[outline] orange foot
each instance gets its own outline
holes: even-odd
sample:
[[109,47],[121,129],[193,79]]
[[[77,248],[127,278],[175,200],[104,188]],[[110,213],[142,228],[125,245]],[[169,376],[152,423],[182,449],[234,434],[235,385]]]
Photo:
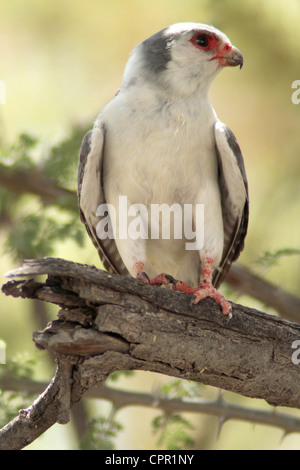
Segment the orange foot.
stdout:
[[181,281],[178,281],[174,279],[170,279],[171,276],[168,276],[169,280],[173,283],[173,288],[174,290],[191,294],[194,296],[193,304],[197,304],[201,300],[205,298],[210,298],[214,300],[217,304],[221,306],[223,315],[231,316],[232,309],[231,305],[221,293],[215,289],[211,283],[207,281],[200,282],[197,288],[193,288]]
[[232,309],[231,305],[221,293],[213,286],[211,281],[212,277],[213,261],[211,258],[206,258],[203,262],[203,280],[199,284],[197,288],[192,287],[182,281],[175,280],[172,276],[162,273],[155,277],[150,279],[147,274],[143,271],[144,267],[144,263],[138,261],[135,265],[134,268],[136,279],[141,280],[147,284],[160,286],[162,285],[173,284],[173,290],[182,292],[194,295],[193,304],[197,304],[201,300],[205,298],[211,298],[221,307],[223,315],[231,317],[231,313]]
[[149,278],[147,274],[143,271],[136,275],[136,279],[141,280],[146,283],[150,285],[158,285],[156,286],[166,285],[170,283],[170,278],[169,280],[168,275],[166,275],[163,273],[160,274],[154,278]]

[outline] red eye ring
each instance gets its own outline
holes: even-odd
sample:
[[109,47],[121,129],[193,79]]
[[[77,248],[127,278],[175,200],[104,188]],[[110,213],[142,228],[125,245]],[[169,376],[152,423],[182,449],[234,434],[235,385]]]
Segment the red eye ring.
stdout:
[[203,50],[211,50],[216,48],[218,44],[218,40],[215,36],[207,34],[208,33],[201,33],[197,32],[190,40],[190,42],[196,47]]
[[209,39],[207,35],[203,34],[198,34],[194,36],[193,36],[192,40],[193,44],[197,46],[198,47],[203,48],[207,48],[209,44]]

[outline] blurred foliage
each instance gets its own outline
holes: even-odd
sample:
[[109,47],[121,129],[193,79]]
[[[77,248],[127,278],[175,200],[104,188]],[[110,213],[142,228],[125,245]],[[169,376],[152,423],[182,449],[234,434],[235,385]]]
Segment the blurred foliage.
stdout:
[[80,443],[80,450],[115,450],[115,439],[117,438],[118,434],[123,428],[119,422],[115,421],[107,420],[105,417],[101,416],[93,419],[88,423],[86,431],[84,436]]
[[161,414],[155,417],[152,422],[152,426],[154,434],[158,434],[157,445],[162,448],[166,450],[180,450],[193,448],[194,444],[195,444],[194,440],[189,433],[189,431],[194,430],[194,426],[186,419],[180,414],[175,413],[170,415],[165,414]]
[[10,173],[14,173],[16,171],[29,171],[35,169],[35,163],[31,154],[31,151],[36,148],[38,143],[38,139],[29,134],[21,133],[16,142],[10,146],[6,148],[0,148],[0,162],[7,165],[6,166]]
[[16,416],[17,416],[20,409],[24,409],[31,405],[33,399],[29,397],[24,397],[19,393],[4,391],[0,390],[0,428],[4,426]]
[[[176,450],[194,448],[195,442],[193,437],[191,436],[190,431],[194,431],[194,427],[190,420],[187,419],[180,414],[176,413],[169,414],[165,412],[158,415],[152,420],[152,430],[154,434],[158,436],[156,443],[158,447],[170,450]],[[157,394],[162,397],[172,399],[188,399],[199,398],[203,389],[201,384],[189,381],[178,379],[170,380],[157,389]]]
[[182,399],[187,398],[199,398],[201,394],[200,395],[201,388],[202,390],[202,385],[198,383],[179,379],[169,381],[165,384],[159,387],[158,391],[159,395],[169,398],[178,398]]
[[31,259],[50,256],[55,253],[55,246],[52,241],[61,241],[73,239],[79,246],[83,246],[84,235],[81,227],[78,222],[78,216],[72,216],[66,215],[64,223],[58,223],[57,218],[47,214],[47,210],[36,213],[29,213],[22,217],[14,221],[13,226],[9,232],[7,239],[4,245],[4,250],[9,253],[14,261],[22,262],[26,259]]
[[[32,404],[32,397],[25,392],[23,393],[8,391],[4,391],[0,389],[0,428],[6,424],[17,415],[20,409],[24,409]],[[26,353],[21,353],[7,361],[5,368],[0,368],[0,379],[4,377],[11,377],[21,379],[33,379],[34,375],[34,369],[37,363],[37,359]]]
[[92,123],[85,129],[79,126],[73,127],[71,134],[57,145],[50,148],[47,152],[41,163],[41,169],[51,180],[56,182],[57,184],[69,189],[76,190],[77,180],[76,181],[78,159],[76,158],[79,154],[79,151],[83,137],[92,125]]
[[[39,0],[2,0],[0,6],[1,80],[5,80],[7,93],[5,105],[0,105],[0,174],[12,175],[16,172],[41,175],[59,188],[64,188],[72,192],[49,202],[36,195],[0,187],[0,220],[2,253],[2,274],[25,258],[51,255],[69,257],[74,261],[95,262],[97,256],[79,221],[76,196],[77,157],[83,135],[89,129],[102,106],[114,95],[120,84],[125,63],[133,46],[153,33],[175,22],[194,21],[212,24],[224,31],[242,52],[245,60],[242,72],[225,70],[212,86],[210,97],[218,116],[232,128],[238,139],[244,155],[250,190],[250,225],[242,261],[259,269],[269,268],[266,275],[270,280],[299,295],[300,263],[299,259],[300,203],[300,145],[299,141],[300,107],[291,103],[291,83],[300,77],[300,0],[245,0],[241,3],[234,0],[155,0],[148,2],[137,0],[88,0],[84,2]],[[7,351],[31,345],[31,332],[34,327],[31,308],[22,300],[1,298],[0,334],[8,346]],[[118,425],[108,426],[103,415],[92,423],[82,448],[136,447],[136,439],[130,432],[134,425],[130,410],[124,414],[123,421],[128,431],[123,434]],[[160,445],[170,449],[192,446],[192,424],[179,415],[160,415],[153,420],[153,426]],[[240,424],[234,423],[231,433],[224,433],[217,442],[206,440],[206,447],[225,448],[277,447],[277,434],[261,432],[240,432]],[[172,381],[157,388],[162,395],[170,397],[192,397],[200,393],[199,385]],[[6,408],[5,422],[13,413],[17,398],[6,393],[0,396],[2,417]],[[139,388],[145,387],[145,377],[137,373],[129,377],[117,373],[118,383],[129,382]],[[143,435],[139,434],[140,447],[154,441],[143,419]],[[206,421],[197,419],[197,432],[207,435]],[[15,373],[30,375],[30,363]],[[9,362],[0,372],[14,365]]]
[[[60,195],[51,204],[59,207],[54,212],[50,204],[41,205],[36,196],[29,205],[27,193],[10,192],[4,188],[0,188],[0,214],[5,214],[10,221],[6,226],[7,232],[7,238],[4,247],[5,252],[9,253],[14,261],[22,262],[26,258],[46,257],[55,254],[55,242],[73,239],[79,246],[83,245],[84,235],[78,214],[77,202],[71,204]],[[37,138],[24,133],[19,136],[16,143],[6,148],[0,148],[0,169],[7,175],[13,177],[14,173],[34,176],[36,171],[44,178],[45,182],[50,181],[55,185],[73,190],[73,198],[76,202],[76,180],[77,162],[74,158],[79,149],[84,130],[77,129],[59,145],[56,145],[45,152],[40,151],[41,143]]]
[[35,373],[35,369],[38,360],[37,356],[34,357],[26,352],[22,352],[13,357],[7,361],[6,366],[4,371],[0,370],[0,377],[2,377],[6,374],[21,379],[26,379],[33,380]]
[[260,256],[256,261],[255,264],[264,270],[264,271],[270,267],[274,265],[276,265],[280,262],[280,258],[287,256],[297,255],[298,257],[300,254],[300,249],[295,249],[285,248],[287,249],[282,249],[271,252],[267,251]]

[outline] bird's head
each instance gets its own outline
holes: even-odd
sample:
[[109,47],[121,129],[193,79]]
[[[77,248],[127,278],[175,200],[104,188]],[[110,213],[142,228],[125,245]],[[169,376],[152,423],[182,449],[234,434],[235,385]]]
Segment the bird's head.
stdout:
[[163,87],[167,91],[181,95],[191,95],[200,90],[207,92],[211,82],[218,72],[226,66],[243,66],[243,57],[240,51],[233,46],[226,35],[214,27],[197,23],[180,23],[171,26],[153,35],[138,45],[134,50],[126,66],[124,77],[124,83],[128,86],[135,83],[140,79],[146,81],[155,86]]

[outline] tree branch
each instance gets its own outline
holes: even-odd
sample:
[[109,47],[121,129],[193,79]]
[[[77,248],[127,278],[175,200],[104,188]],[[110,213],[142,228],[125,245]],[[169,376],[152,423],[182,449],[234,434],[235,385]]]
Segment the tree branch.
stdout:
[[[168,414],[183,412],[200,413],[214,416],[222,420],[222,423],[231,419],[247,422],[254,424],[261,424],[279,428],[283,430],[285,435],[295,432],[300,432],[300,418],[276,411],[272,407],[271,411],[252,408],[229,403],[225,401],[221,394],[216,400],[208,400],[200,398],[192,398],[182,399],[165,397],[159,393],[151,393],[129,392],[104,385],[96,386],[91,388],[85,393],[84,398],[110,401],[116,411],[126,407],[135,406],[149,407],[159,409]],[[0,379],[0,388],[4,391],[8,391],[25,392],[30,395],[42,393],[48,384],[44,382],[38,382],[33,380],[16,378],[12,376],[7,376]]]
[[[80,399],[87,390],[96,385],[100,385],[111,372],[118,370],[148,370],[202,383],[242,394],[249,397],[262,398],[271,404],[300,408],[299,385],[300,369],[292,361],[292,343],[300,338],[300,326],[237,304],[233,304],[233,316],[230,320],[223,316],[218,306],[211,300],[205,300],[196,305],[191,305],[189,296],[166,289],[150,286],[131,278],[109,274],[96,268],[58,259],[48,259],[28,262],[22,267],[9,275],[14,278],[48,274],[47,282],[38,282],[32,279],[7,282],[2,289],[6,294],[26,298],[34,298],[60,305],[58,319],[49,324],[44,331],[35,333],[33,338],[38,347],[47,349],[55,353],[60,366],[52,387],[32,405],[34,411],[16,419],[18,424],[9,423],[9,433],[16,427],[19,437],[26,428],[26,438],[30,435],[32,440],[57,420],[67,421],[69,407]],[[7,446],[7,430],[0,431],[0,448]],[[24,437],[12,445],[24,445]],[[40,414],[44,415],[42,427]],[[31,424],[24,426],[29,418]],[[32,423],[35,430],[31,435]],[[59,393],[63,386],[64,393]]]
[[226,283],[227,283],[242,294],[245,294],[257,299],[266,305],[271,307],[277,311],[282,317],[288,320],[299,322],[300,320],[300,299],[292,294],[258,276],[245,266],[244,266],[237,263],[232,265],[226,279]]
[[61,187],[52,181],[37,169],[28,171],[26,170],[17,170],[13,171],[4,164],[0,164],[0,185],[7,189],[13,194],[22,195],[25,193],[29,193],[40,197],[44,205],[54,204],[77,213],[78,210],[77,196],[75,192]]

